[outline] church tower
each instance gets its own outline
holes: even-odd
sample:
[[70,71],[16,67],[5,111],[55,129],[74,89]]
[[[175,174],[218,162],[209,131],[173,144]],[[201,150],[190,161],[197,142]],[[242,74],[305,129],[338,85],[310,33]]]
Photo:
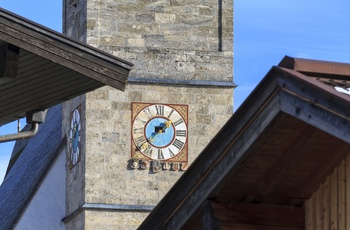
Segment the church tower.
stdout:
[[136,229],[153,208],[190,165],[232,114],[233,108],[233,90],[235,86],[233,82],[233,0],[204,1],[200,0],[78,0],[64,0],[64,33],[72,37],[130,62],[134,64],[125,91],[121,92],[107,86],[76,98],[63,104],[63,115],[62,128],[67,137],[66,188],[66,198],[67,216],[64,220],[67,229]]

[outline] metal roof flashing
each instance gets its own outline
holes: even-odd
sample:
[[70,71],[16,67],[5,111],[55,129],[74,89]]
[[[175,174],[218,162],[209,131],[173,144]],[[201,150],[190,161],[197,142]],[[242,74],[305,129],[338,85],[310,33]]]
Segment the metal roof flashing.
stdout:
[[345,63],[325,61],[305,59],[299,58],[293,58],[286,55],[278,65],[280,67],[291,69],[304,74],[304,75],[318,77],[324,77],[334,79],[350,80],[350,64]]

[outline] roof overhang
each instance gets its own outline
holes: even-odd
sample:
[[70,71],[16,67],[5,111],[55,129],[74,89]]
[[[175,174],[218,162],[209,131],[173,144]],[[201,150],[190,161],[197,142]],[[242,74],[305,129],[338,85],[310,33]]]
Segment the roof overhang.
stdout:
[[[348,84],[347,80],[337,80],[338,73],[334,70],[322,75],[330,78],[311,77],[316,70],[308,71],[310,76],[281,65],[272,68],[268,74],[193,163],[142,224],[139,229],[203,229],[203,226],[216,223],[215,218],[220,224],[221,229],[231,229],[234,225],[238,230],[240,224],[262,225],[271,229],[286,227],[293,229],[304,229],[304,213],[303,204],[334,169],[348,154],[350,150],[350,96],[339,92],[334,88],[334,84]],[[304,62],[300,58],[292,61]],[[350,80],[350,72],[346,79]]]
[[127,82],[127,78],[133,64],[75,40],[0,8],[0,126],[24,116],[26,112],[45,109],[57,104],[105,85],[108,85],[119,90],[124,90]]

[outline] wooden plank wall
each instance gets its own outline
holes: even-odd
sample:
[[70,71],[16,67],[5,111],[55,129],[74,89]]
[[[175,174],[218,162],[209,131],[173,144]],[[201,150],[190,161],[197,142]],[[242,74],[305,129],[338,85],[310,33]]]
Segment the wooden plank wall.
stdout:
[[344,160],[340,164],[318,189],[305,204],[305,230],[345,230],[350,229],[350,156],[349,156]]

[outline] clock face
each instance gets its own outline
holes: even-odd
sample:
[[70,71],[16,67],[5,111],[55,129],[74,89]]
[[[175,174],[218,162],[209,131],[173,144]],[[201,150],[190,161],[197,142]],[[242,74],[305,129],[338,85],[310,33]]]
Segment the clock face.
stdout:
[[[155,160],[167,160],[176,158],[181,153],[187,150],[187,138],[188,134],[187,125],[187,106],[183,105],[148,104],[139,103],[138,106],[132,125],[132,136],[133,148],[147,158]],[[186,159],[187,161],[187,154]]]
[[71,113],[70,128],[69,132],[70,148],[70,160],[71,168],[77,164],[80,160],[81,146],[81,122],[80,111],[80,106]]

